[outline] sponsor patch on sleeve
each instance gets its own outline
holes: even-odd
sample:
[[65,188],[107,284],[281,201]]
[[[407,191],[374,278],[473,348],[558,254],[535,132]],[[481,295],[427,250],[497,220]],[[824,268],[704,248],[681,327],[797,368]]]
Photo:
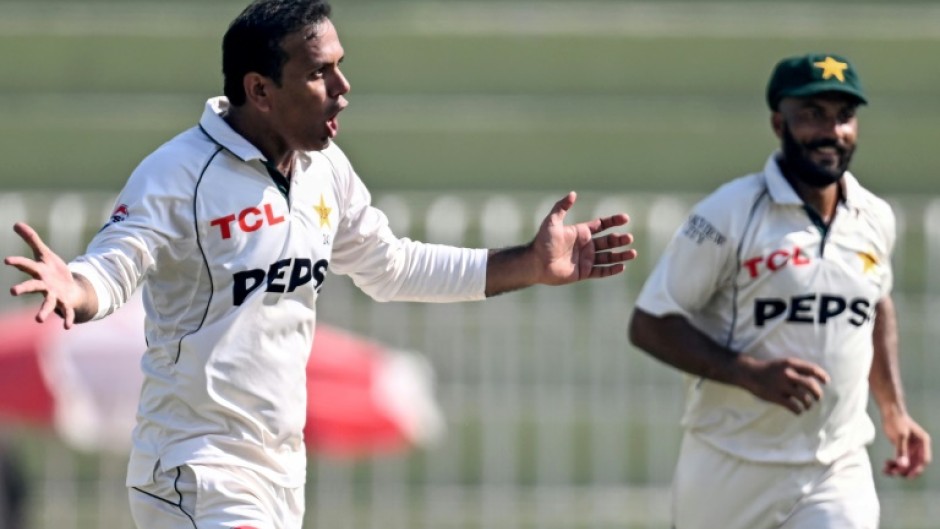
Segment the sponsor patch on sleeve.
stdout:
[[705,218],[697,214],[691,214],[683,230],[683,234],[691,240],[700,245],[706,241],[710,241],[719,246],[725,243],[726,237],[718,230]]
[[112,213],[107,222],[102,226],[102,230],[113,224],[117,223],[122,222],[128,217],[129,213],[127,205],[122,203],[118,205]]

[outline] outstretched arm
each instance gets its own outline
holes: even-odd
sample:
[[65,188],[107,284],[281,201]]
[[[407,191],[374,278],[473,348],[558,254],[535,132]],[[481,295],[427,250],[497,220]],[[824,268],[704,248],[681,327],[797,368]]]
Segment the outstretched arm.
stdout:
[[576,200],[576,193],[571,192],[556,203],[541,224],[534,240],[527,245],[498,250],[491,250],[488,258],[486,276],[486,295],[491,296],[537,284],[562,285],[586,279],[612,276],[624,271],[626,262],[636,258],[636,250],[623,248],[634,241],[631,233],[612,233],[605,235],[595,235],[614,227],[625,225],[629,220],[626,214],[618,214],[572,225],[564,225],[565,216]]
[[890,476],[901,476],[909,479],[920,475],[931,460],[930,435],[908,415],[904,398],[898,363],[898,341],[896,315],[892,299],[887,297],[877,303],[873,335],[874,357],[869,376],[870,387],[881,414],[883,428],[888,439],[895,446],[895,456],[887,460],[883,468],[884,473]]
[[29,245],[33,252],[33,259],[19,256],[5,257],[4,264],[12,266],[33,277],[13,286],[10,291],[14,297],[30,293],[41,293],[45,298],[36,316],[37,322],[44,322],[54,311],[64,319],[64,328],[69,329],[73,324],[90,320],[96,313],[97,297],[91,284],[81,275],[73,274],[62,259],[47,246],[30,226],[24,223],[16,223],[13,230]]

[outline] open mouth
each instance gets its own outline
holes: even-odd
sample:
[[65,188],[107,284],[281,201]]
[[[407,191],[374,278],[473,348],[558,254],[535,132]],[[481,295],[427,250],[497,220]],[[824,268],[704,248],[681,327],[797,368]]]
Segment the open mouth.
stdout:
[[328,133],[330,138],[335,138],[338,132],[339,128],[338,120],[338,116],[334,116],[326,122]]

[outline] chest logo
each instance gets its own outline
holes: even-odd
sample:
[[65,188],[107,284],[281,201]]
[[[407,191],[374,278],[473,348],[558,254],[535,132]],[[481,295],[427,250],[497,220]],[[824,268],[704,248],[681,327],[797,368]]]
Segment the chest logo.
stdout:
[[264,292],[275,293],[293,292],[297,288],[313,281],[314,291],[319,292],[325,279],[329,264],[328,260],[322,259],[315,262],[308,258],[286,258],[270,264],[267,269],[251,269],[238,272],[233,275],[233,305],[238,306],[242,305],[250,294],[261,287]]
[[244,209],[237,214],[232,214],[214,219],[210,223],[211,226],[219,228],[222,239],[227,239],[231,238],[232,234],[233,225],[243,232],[248,233],[256,231],[260,229],[265,225],[275,225],[285,221],[283,216],[276,215],[270,203],[266,203],[258,207],[253,206]]
[[321,192],[320,200],[319,204],[313,207],[319,217],[319,228],[326,226],[331,228],[330,220],[329,217],[333,209],[326,205],[324,197]]
[[749,277],[756,278],[765,270],[771,272],[775,272],[788,265],[797,266],[804,266],[810,264],[811,260],[806,252],[798,246],[795,246],[791,249],[781,249],[775,250],[766,255],[762,255],[745,260],[743,264],[748,273]]
[[870,252],[858,252],[857,254],[862,262],[863,268],[863,273],[867,274],[877,268],[879,264],[878,258],[874,254]]
[[855,327],[859,327],[871,319],[872,306],[870,302],[863,298],[857,298],[847,299],[841,296],[829,294],[807,294],[784,298],[756,298],[754,308],[754,322],[757,327],[762,327],[771,322],[778,320],[793,324],[811,324],[815,323],[825,325],[831,320],[847,312],[848,322]]

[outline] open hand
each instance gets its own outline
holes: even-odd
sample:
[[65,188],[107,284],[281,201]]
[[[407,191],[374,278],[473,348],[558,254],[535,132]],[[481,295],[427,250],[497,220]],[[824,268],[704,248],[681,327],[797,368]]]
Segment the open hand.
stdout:
[[637,257],[636,250],[623,248],[633,242],[634,238],[631,233],[612,233],[605,235],[594,236],[611,228],[627,224],[629,217],[622,213],[572,225],[563,225],[566,214],[576,201],[576,193],[572,191],[556,203],[541,224],[533,244],[533,248],[541,268],[542,277],[537,282],[553,285],[567,284],[585,279],[607,277],[624,272],[624,263]]
[[36,316],[36,322],[45,322],[52,313],[56,312],[63,318],[65,328],[69,330],[75,321],[75,308],[83,299],[82,287],[72,274],[63,260],[47,246],[30,226],[24,223],[16,223],[13,230],[29,245],[33,252],[33,259],[17,256],[5,257],[4,264],[15,267],[33,278],[14,285],[9,291],[14,296],[32,293],[42,293],[44,300]]

